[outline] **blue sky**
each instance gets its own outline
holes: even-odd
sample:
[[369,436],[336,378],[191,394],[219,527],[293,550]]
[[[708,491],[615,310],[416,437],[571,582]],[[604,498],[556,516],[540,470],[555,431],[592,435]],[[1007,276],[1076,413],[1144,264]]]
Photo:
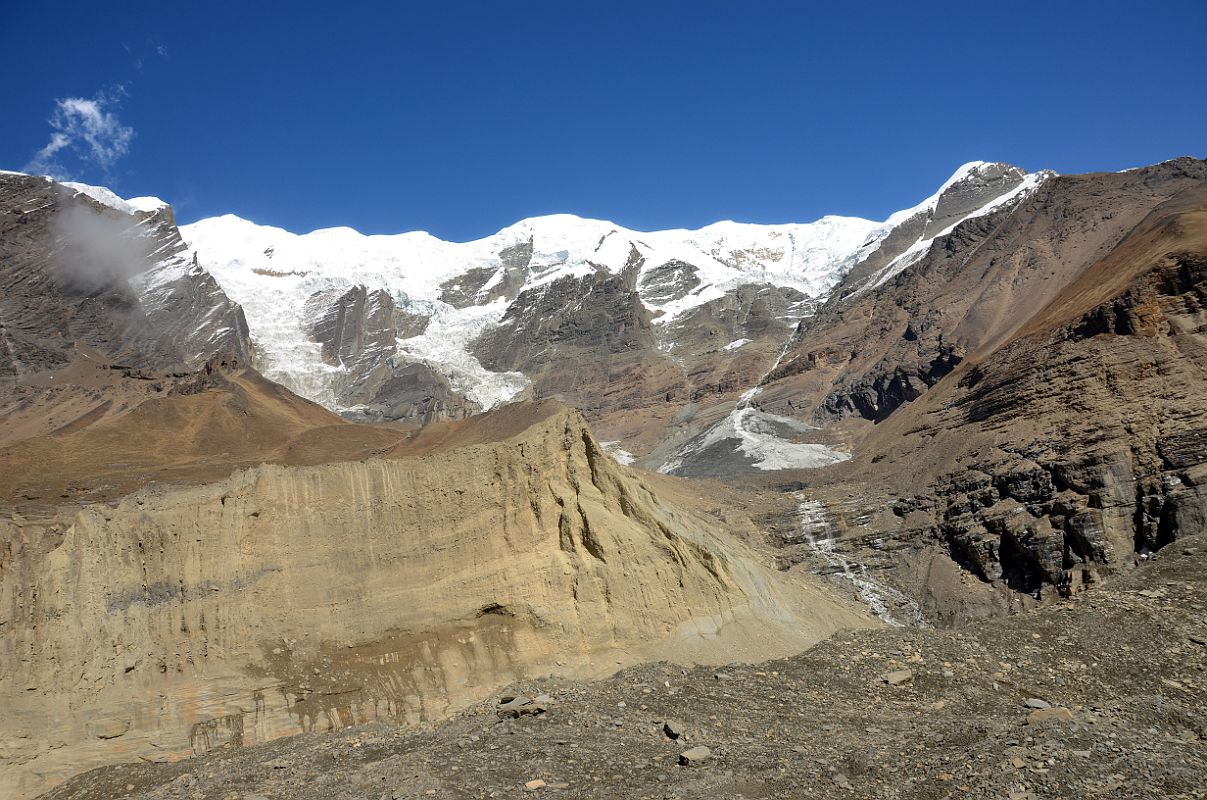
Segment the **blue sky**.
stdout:
[[694,227],[724,218],[755,222],[807,221],[828,213],[881,218],[926,196],[960,163],[981,158],[1067,172],[1120,169],[1183,155],[1207,156],[1207,2],[841,2],[413,2],[409,3],[0,3],[0,168],[48,165],[78,180],[109,185],[124,196],[155,194],[175,204],[181,222],[227,212],[298,231],[344,224],[371,233],[423,229],[457,241],[483,236],[528,215],[562,212],[609,219],[634,228]]

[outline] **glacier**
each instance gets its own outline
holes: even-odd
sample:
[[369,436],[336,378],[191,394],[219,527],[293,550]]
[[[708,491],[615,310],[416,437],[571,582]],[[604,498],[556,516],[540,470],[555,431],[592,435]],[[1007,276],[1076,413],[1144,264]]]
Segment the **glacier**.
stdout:
[[[320,346],[307,335],[306,301],[316,292],[360,286],[388,291],[403,306],[421,311],[432,320],[423,335],[397,341],[402,357],[426,364],[447,377],[453,387],[487,410],[522,394],[529,381],[520,373],[495,373],[484,368],[469,350],[480,333],[501,322],[509,304],[489,293],[505,279],[501,251],[531,242],[532,252],[520,292],[540,288],[566,276],[580,277],[603,271],[620,274],[636,255],[645,271],[677,259],[694,267],[700,284],[687,294],[660,302],[641,298],[661,326],[737,287],[753,283],[792,287],[813,298],[823,294],[845,275],[854,254],[879,224],[853,217],[825,217],[813,223],[771,225],[719,222],[697,230],[634,231],[609,222],[562,214],[525,219],[483,239],[464,243],[446,242],[422,231],[390,235],[363,235],[349,228],[331,228],[300,235],[226,214],[180,227],[183,237],[231,299],[243,306],[264,373],[309,399],[337,409],[332,385],[341,368],[323,363]],[[493,271],[474,303],[460,309],[440,299],[446,283],[483,267]]]
[[[523,219],[491,235],[469,242],[449,242],[422,231],[370,236],[343,226],[300,234],[227,214],[179,226],[190,252],[138,281],[146,291],[175,272],[199,267],[209,272],[231,299],[243,307],[262,373],[301,395],[340,412],[335,389],[344,367],[323,362],[321,345],[311,339],[307,301],[317,293],[361,287],[389,292],[400,309],[429,319],[424,332],[397,340],[396,362],[424,364],[446,377],[453,388],[485,411],[525,395],[530,380],[519,372],[491,372],[471,352],[481,334],[501,324],[513,298],[524,292],[548,287],[561,278],[636,272],[634,283],[656,326],[667,332],[675,320],[739,287],[753,284],[791,288],[808,298],[783,321],[793,325],[903,223],[920,215],[933,221],[947,189],[1004,165],[976,161],[960,166],[930,197],[881,221],[830,215],[809,223],[761,224],[721,221],[696,229],[637,231],[609,221],[556,214]],[[756,467],[767,470],[835,462],[848,456],[823,445],[789,441],[783,419],[773,419],[755,406],[752,391],[695,447],[733,438]],[[871,291],[920,260],[935,242],[966,218],[987,215],[1030,194],[1054,173],[1028,174],[1020,185],[936,231],[925,229],[856,292]],[[124,200],[106,188],[67,183],[68,187],[122,212],[139,216],[166,206],[158,197]],[[644,291],[643,276],[673,262],[689,266],[693,283],[688,289]],[[445,290],[473,272],[478,290],[466,300],[452,299]],[[518,246],[532,249],[516,285],[516,266],[503,256]],[[749,341],[740,338],[723,347],[734,354]],[[664,464],[664,470],[690,454],[682,451]],[[658,343],[669,352],[673,341]]]

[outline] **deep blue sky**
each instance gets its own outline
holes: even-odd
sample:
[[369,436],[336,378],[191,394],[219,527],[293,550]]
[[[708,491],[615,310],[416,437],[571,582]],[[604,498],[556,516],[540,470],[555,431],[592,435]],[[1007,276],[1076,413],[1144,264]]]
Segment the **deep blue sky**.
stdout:
[[57,99],[109,94],[109,112],[134,131],[126,152],[107,168],[59,153],[75,179],[108,184],[124,196],[155,194],[175,204],[181,222],[227,212],[296,230],[347,224],[370,233],[422,229],[457,240],[486,235],[525,216],[562,211],[609,219],[636,228],[693,227],[724,218],[758,222],[807,221],[830,212],[881,218],[926,196],[960,163],[981,158],[1067,172],[1120,169],[1187,154],[1207,156],[1207,1],[1144,2],[734,2],[564,2],[284,3],[0,2],[0,168],[22,169],[48,141]]

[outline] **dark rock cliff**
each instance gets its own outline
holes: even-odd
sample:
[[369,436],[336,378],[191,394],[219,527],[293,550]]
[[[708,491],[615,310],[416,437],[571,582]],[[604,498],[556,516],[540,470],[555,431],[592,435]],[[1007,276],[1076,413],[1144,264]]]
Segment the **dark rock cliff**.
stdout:
[[212,276],[198,266],[181,239],[170,208],[127,214],[46,178],[9,174],[0,176],[0,375],[11,377],[59,368],[71,362],[81,347],[121,364],[152,369],[197,368],[214,358],[249,362],[252,349],[242,309],[225,295]]

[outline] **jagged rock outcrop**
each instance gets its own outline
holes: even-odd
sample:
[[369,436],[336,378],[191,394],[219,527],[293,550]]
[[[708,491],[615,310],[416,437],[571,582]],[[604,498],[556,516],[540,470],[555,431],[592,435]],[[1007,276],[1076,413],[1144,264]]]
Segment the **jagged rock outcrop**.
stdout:
[[311,339],[320,344],[323,362],[340,370],[331,383],[337,405],[347,417],[360,420],[395,420],[423,424],[440,419],[459,419],[482,410],[479,406],[454,389],[447,378],[423,362],[409,361],[400,354],[397,340],[421,335],[428,327],[428,318],[400,308],[392,296],[384,290],[369,291],[361,284],[344,291],[332,290],[316,292],[307,303]]
[[639,274],[640,262],[633,260],[631,268],[617,276],[603,271],[579,278],[566,277],[544,286],[524,291],[512,301],[499,325],[484,332],[475,342],[473,353],[489,370],[515,370],[531,378],[533,396],[554,398],[580,409],[605,434],[655,451],[661,440],[698,431],[713,415],[709,410],[732,399],[760,379],[808,302],[805,295],[790,288],[751,284],[733,289],[660,325],[647,304],[680,300],[700,282],[679,277],[696,275],[694,266],[674,260]]
[[1207,499],[1203,484],[1207,468],[1207,388],[1201,379],[1207,363],[1207,250],[1175,254],[1163,258],[1123,294],[1095,306],[1052,333],[1013,344],[968,372],[961,384],[958,404],[967,424],[1001,429],[1011,425],[1031,435],[997,445],[998,457],[973,467],[993,477],[988,486],[975,486],[971,505],[968,491],[945,489],[944,531],[956,552],[974,563],[985,578],[1000,578],[1021,591],[1038,592],[1047,584],[1068,593],[1094,581],[1102,568],[1115,568],[1186,535],[1202,532]]
[[691,291],[700,286],[701,282],[698,269],[689,263],[677,259],[673,259],[643,272],[638,283],[642,295],[655,305],[664,305],[669,302],[683,298]]
[[499,324],[483,333],[474,343],[472,352],[488,370],[521,372],[531,380],[534,397],[554,398],[580,409],[590,419],[610,430],[617,417],[649,424],[658,436],[674,410],[669,402],[683,395],[683,374],[677,365],[657,348],[657,334],[650,311],[623,276],[600,272],[579,278],[566,276],[549,284],[522,292],[510,305]]
[[484,366],[495,371],[515,370],[522,367],[531,372],[565,356],[559,350],[573,350],[577,356],[587,352],[604,360],[653,347],[655,339],[651,316],[637,293],[625,287],[621,276],[601,275],[581,278],[562,278],[545,287],[525,291],[508,308],[498,327],[485,333],[475,344],[475,353]]
[[517,296],[528,279],[534,249],[533,240],[530,235],[527,240],[501,249],[498,254],[498,266],[473,268],[458,277],[447,280],[441,284],[440,300],[458,309],[492,302],[500,298],[511,300]]
[[663,502],[645,481],[617,465],[598,447],[578,415],[550,405],[520,405],[460,423],[430,426],[367,460],[302,467],[263,465],[196,488],[146,489],[107,505],[93,505],[51,522],[3,521],[0,601],[7,624],[0,649],[0,696],[6,709],[0,728],[4,757],[0,778],[22,797],[96,764],[135,758],[170,760],[228,743],[243,744],[375,718],[434,720],[525,674],[599,675],[636,660],[660,658],[724,661],[791,652],[843,625],[868,623],[824,591],[784,582],[747,549],[718,533],[708,519]]
[[72,361],[79,349],[94,351],[117,363],[150,369],[197,369],[213,358],[250,361],[251,347],[244,313],[196,263],[180,237],[171,210],[165,206],[149,210],[111,207],[83,192],[45,178],[8,173],[0,174],[0,377],[15,377],[63,367]]
[[680,358],[686,354],[699,355],[720,350],[734,351],[751,343],[759,343],[766,338],[780,346],[797,320],[810,313],[811,299],[802,293],[787,287],[749,285],[729,292],[724,297],[705,303],[681,316],[668,325],[664,338],[671,343],[670,352]]
[[395,322],[396,306],[390,294],[379,289],[369,293],[364,286],[359,285],[342,293],[318,292],[310,298],[309,309],[314,316],[311,325],[311,337],[322,345],[322,359],[327,365],[336,366],[363,360],[375,361],[383,355],[396,353],[395,339],[399,338]]

